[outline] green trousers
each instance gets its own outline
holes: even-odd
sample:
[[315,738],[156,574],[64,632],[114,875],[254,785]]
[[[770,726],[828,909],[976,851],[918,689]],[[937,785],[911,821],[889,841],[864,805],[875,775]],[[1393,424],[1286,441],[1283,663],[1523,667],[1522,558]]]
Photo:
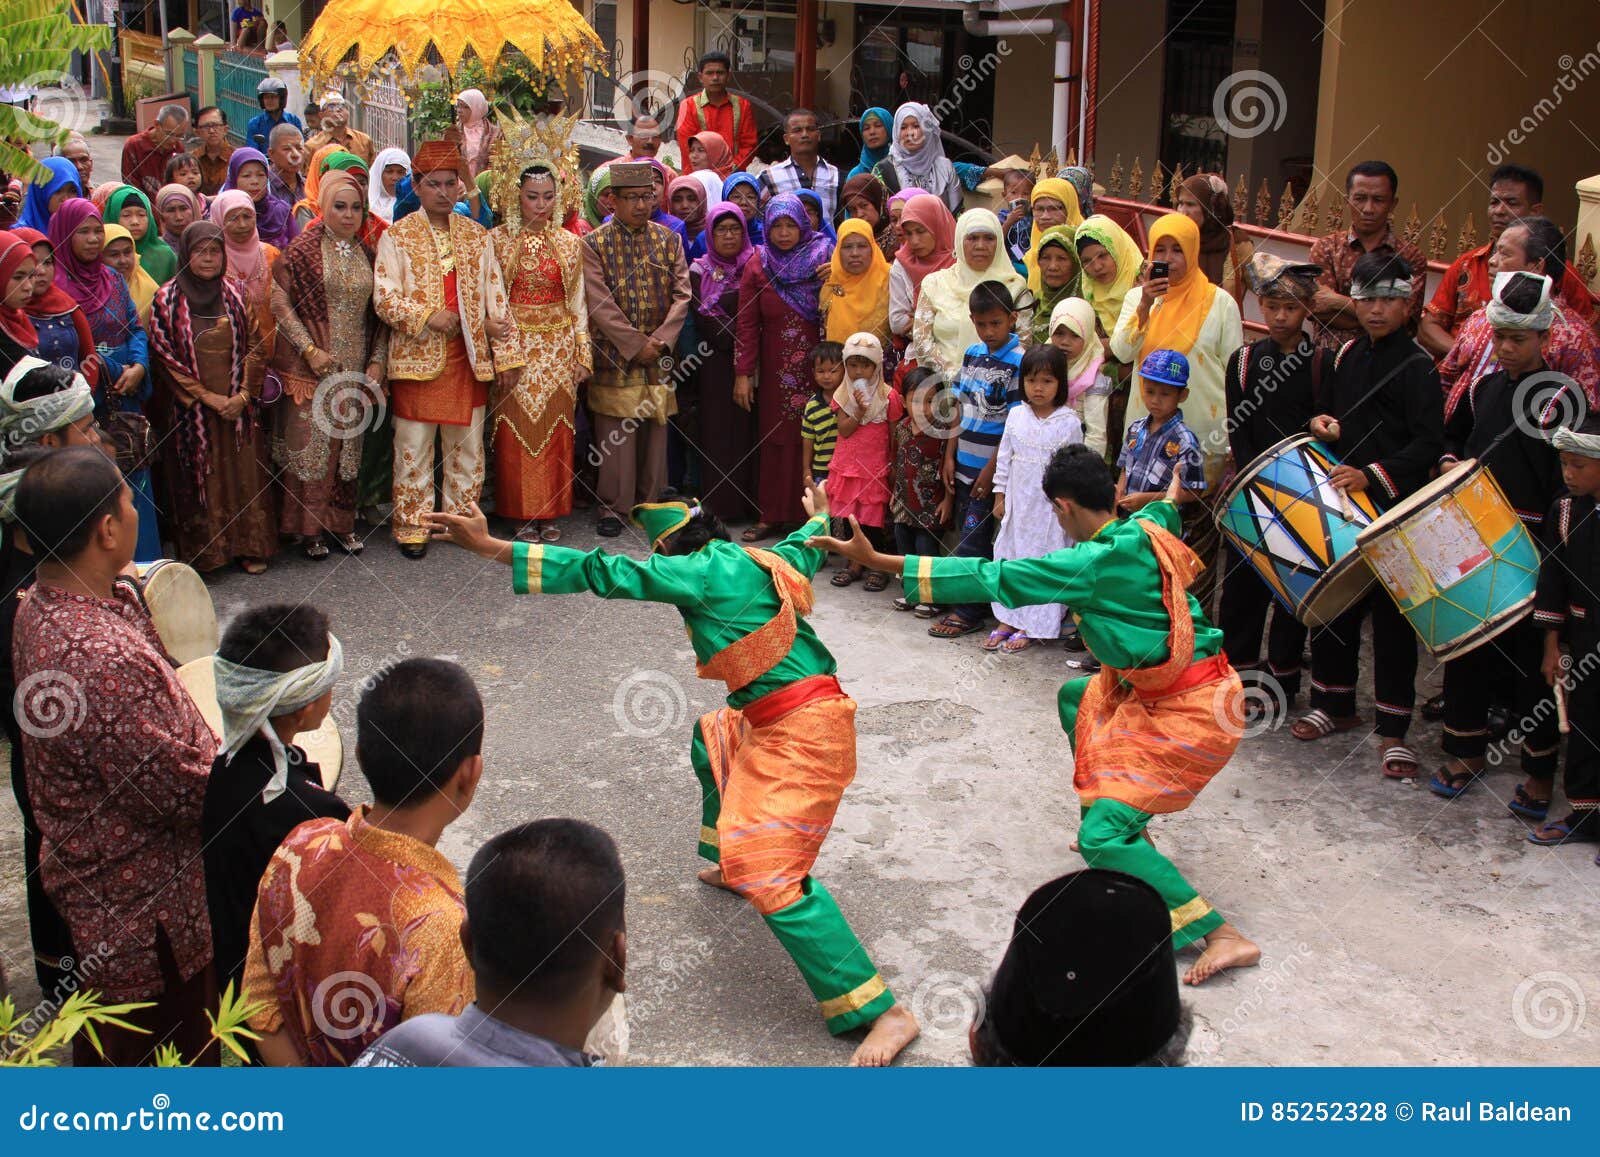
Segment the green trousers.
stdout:
[[[762,918],[791,957],[817,1002],[829,1032],[839,1034],[870,1024],[897,1002],[829,892],[810,875],[802,883],[802,899]],[[702,820],[697,850],[700,856],[716,864],[720,858],[717,825],[720,814],[720,797],[698,720],[691,736],[691,762],[702,789]]]
[[1089,866],[1123,872],[1147,882],[1160,893],[1171,913],[1173,948],[1182,948],[1218,929],[1224,922],[1223,917],[1205,901],[1166,857],[1142,836],[1153,815],[1126,804],[1101,798],[1082,810],[1078,838],[1080,851]]

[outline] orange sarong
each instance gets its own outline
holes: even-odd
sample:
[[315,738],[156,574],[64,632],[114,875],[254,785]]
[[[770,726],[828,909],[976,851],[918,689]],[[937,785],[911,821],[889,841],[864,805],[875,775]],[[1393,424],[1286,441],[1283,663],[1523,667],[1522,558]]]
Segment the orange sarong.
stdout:
[[1084,807],[1099,799],[1112,799],[1153,815],[1182,811],[1231,757],[1243,732],[1240,679],[1223,654],[1194,662],[1195,633],[1186,590],[1203,564],[1181,540],[1149,522],[1139,522],[1154,548],[1162,575],[1163,601],[1171,619],[1168,660],[1154,667],[1120,670],[1105,666],[1089,684],[1078,707],[1074,741],[1074,785]]

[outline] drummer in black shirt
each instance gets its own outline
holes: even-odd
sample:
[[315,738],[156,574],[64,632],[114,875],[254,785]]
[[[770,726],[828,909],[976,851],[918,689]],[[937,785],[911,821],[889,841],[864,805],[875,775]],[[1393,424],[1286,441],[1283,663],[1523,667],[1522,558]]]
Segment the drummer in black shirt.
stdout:
[[[1334,485],[1348,491],[1365,491],[1381,509],[1391,507],[1424,485],[1443,450],[1442,391],[1432,359],[1405,330],[1413,270],[1402,257],[1374,252],[1363,255],[1353,267],[1351,296],[1364,334],[1344,345],[1336,356],[1333,375],[1322,383],[1309,432],[1333,446],[1343,462],[1330,473]],[[1406,779],[1416,777],[1421,760],[1404,742],[1415,704],[1417,637],[1386,590],[1373,590],[1327,626],[1312,632],[1312,710],[1293,723],[1292,734],[1307,742],[1360,725],[1355,694],[1359,671],[1362,622],[1370,615],[1372,622],[1376,734],[1389,742],[1380,759],[1385,778]]]
[[[1259,250],[1246,265],[1245,276],[1258,299],[1269,336],[1237,350],[1230,358],[1225,375],[1230,465],[1241,471],[1279,441],[1301,433],[1315,413],[1316,388],[1332,375],[1333,351],[1319,348],[1304,329],[1322,267],[1295,263]],[[1268,609],[1274,601],[1269,587],[1231,544],[1227,548],[1219,618],[1228,659],[1241,674],[1260,670],[1260,651]],[[1299,694],[1306,627],[1281,605],[1272,608],[1266,671],[1282,689],[1286,708]]]
[[317,818],[348,819],[350,806],[323,786],[320,770],[292,740],[319,727],[327,716],[342,660],[325,615],[312,606],[280,604],[248,609],[230,624],[217,653],[218,700],[223,709],[224,739],[206,788],[201,817],[207,896],[218,985],[232,981],[238,993],[249,943],[249,927],[262,875],[283,839],[300,823]]
[[[1484,463],[1536,542],[1540,539],[1545,513],[1563,489],[1560,456],[1549,440],[1557,423],[1585,413],[1585,400],[1573,379],[1548,370],[1543,354],[1554,318],[1551,278],[1528,272],[1498,273],[1485,312],[1494,330],[1495,370],[1472,383],[1446,418],[1443,470],[1470,458]],[[1494,688],[1506,687],[1522,739],[1521,764],[1527,779],[1508,806],[1523,818],[1543,821],[1547,815],[1560,748],[1556,717],[1548,686],[1540,676],[1544,635],[1529,618],[1445,665],[1443,750],[1450,759],[1433,773],[1428,784],[1434,793],[1451,799],[1466,791],[1483,769],[1490,732],[1487,719]]]

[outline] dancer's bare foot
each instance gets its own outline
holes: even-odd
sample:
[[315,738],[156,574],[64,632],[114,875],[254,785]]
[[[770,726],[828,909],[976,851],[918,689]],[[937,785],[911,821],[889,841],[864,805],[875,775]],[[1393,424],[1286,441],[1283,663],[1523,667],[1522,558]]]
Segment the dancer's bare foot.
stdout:
[[1206,947],[1199,958],[1183,977],[1185,984],[1198,985],[1217,973],[1229,969],[1255,966],[1259,963],[1261,955],[1259,947],[1245,937],[1229,923],[1225,923],[1206,937]]
[[852,1056],[850,1063],[851,1067],[882,1067],[891,1064],[898,1054],[920,1034],[920,1028],[912,1013],[896,1004],[878,1017],[865,1038]]
[[700,881],[712,887],[730,891],[735,891],[723,878],[720,867],[713,867],[701,871],[697,874]]

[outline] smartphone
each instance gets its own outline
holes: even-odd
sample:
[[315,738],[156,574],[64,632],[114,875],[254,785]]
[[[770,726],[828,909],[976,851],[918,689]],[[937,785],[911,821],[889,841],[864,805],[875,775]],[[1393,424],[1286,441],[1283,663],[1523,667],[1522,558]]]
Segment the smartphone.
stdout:
[[1154,280],[1167,278],[1169,274],[1169,264],[1165,261],[1153,261],[1150,266],[1147,280]]

